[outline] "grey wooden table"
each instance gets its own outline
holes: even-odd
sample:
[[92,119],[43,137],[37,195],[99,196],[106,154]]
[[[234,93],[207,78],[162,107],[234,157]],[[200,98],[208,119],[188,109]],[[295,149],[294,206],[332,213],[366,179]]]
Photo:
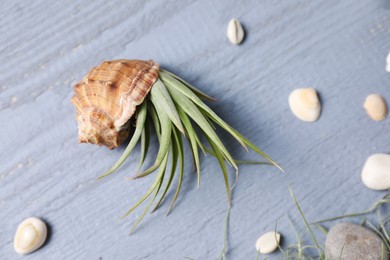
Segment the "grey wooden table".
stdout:
[[[135,173],[134,164],[138,161],[139,148],[119,172],[103,181],[96,182],[95,178],[111,165],[121,154],[123,147],[112,151],[98,146],[77,144],[77,128],[70,100],[73,94],[73,84],[81,79],[89,69],[104,60],[120,58],[137,59],[153,59],[218,99],[218,103],[210,104],[220,115],[268,153],[285,168],[284,175],[271,166],[241,166],[239,184],[235,189],[229,229],[229,259],[256,259],[255,240],[264,232],[275,229],[276,220],[285,245],[294,241],[294,233],[287,220],[289,215],[299,230],[304,228],[287,189],[290,184],[308,218],[313,220],[365,209],[384,194],[366,189],[360,181],[360,169],[368,155],[378,152],[390,152],[390,119],[378,123],[369,120],[362,107],[365,95],[379,92],[390,101],[390,77],[385,71],[385,58],[390,47],[390,12],[386,0],[334,0],[320,1],[306,0],[284,1],[269,0],[257,1],[102,1],[39,1],[9,0],[0,2],[0,259],[182,259],[189,257],[196,259],[217,259],[223,244],[223,230],[227,204],[222,175],[215,160],[203,157],[201,187],[196,189],[196,178],[190,169],[186,172],[182,194],[172,215],[165,217],[169,204],[165,203],[160,210],[146,217],[135,234],[129,236],[130,226],[141,213],[142,208],[120,223],[116,220],[148,189],[153,177],[130,182],[125,178]],[[42,217],[50,225],[50,236],[46,246],[28,256],[18,256],[13,249],[13,235],[19,222],[30,216]],[[289,111],[287,100],[291,89],[313,86],[319,91],[323,105],[322,116],[318,122],[311,124],[300,122]],[[242,46],[231,46],[225,36],[227,22],[234,17],[240,18],[248,34]],[[253,159],[257,158],[253,153],[247,154],[234,143],[228,143],[236,157]],[[276,253],[270,259],[282,257]]]

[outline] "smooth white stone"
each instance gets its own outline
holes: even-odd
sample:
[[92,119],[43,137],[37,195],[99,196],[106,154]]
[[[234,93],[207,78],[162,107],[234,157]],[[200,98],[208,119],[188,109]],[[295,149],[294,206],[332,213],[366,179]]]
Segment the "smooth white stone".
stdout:
[[380,121],[385,119],[387,115],[388,111],[387,104],[385,100],[381,95],[377,94],[372,94],[366,97],[364,104],[364,107],[367,113],[370,117],[372,119],[376,121]]
[[232,44],[238,45],[243,41],[244,37],[244,30],[242,26],[238,20],[236,19],[232,19],[229,23],[227,29],[227,36],[229,40]]
[[386,59],[386,71],[389,72],[390,72],[390,52],[389,52]]
[[319,117],[321,112],[321,105],[316,90],[313,88],[302,88],[293,90],[289,97],[289,105],[291,110],[296,117],[303,121],[308,122],[312,122],[316,121]]
[[364,166],[362,170],[361,177],[364,184],[369,188],[375,190],[385,190],[390,188],[390,155],[386,154],[374,154],[367,158]]
[[270,232],[268,232],[259,237],[256,242],[256,250],[261,254],[268,254],[273,252],[277,249],[280,242],[281,235],[279,233],[272,231]]
[[47,228],[45,223],[38,218],[32,217],[25,220],[19,225],[15,234],[14,241],[14,248],[17,253],[22,254],[28,254],[36,250],[42,246],[46,239],[47,235]]

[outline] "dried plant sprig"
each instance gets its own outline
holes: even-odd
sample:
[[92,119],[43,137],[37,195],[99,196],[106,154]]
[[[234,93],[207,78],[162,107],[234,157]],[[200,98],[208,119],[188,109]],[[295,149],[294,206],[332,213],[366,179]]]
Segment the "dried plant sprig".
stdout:
[[[179,174],[175,193],[168,214],[172,210],[179,195],[184,176],[184,159],[183,136],[188,142],[197,174],[197,182],[199,187],[201,179],[201,165],[199,151],[210,154],[218,160],[224,179],[229,206],[231,199],[231,191],[238,179],[238,163],[263,164],[270,164],[282,169],[271,158],[223,120],[209,107],[202,100],[211,101],[215,100],[177,76],[159,67],[157,63],[150,61],[117,60],[103,63],[97,67],[92,69],[82,81],[75,86],[75,96],[71,99],[78,113],[79,133],[79,141],[93,143],[114,148],[120,144],[128,134],[129,121],[132,117],[135,124],[135,130],[124,152],[115,164],[97,179],[109,176],[119,169],[131,154],[137,144],[140,143],[141,149],[137,173],[130,179],[138,179],[149,175],[157,171],[154,181],[148,191],[125,213],[121,219],[127,216],[148,199],[150,200],[144,211],[133,226],[132,231],[150,209],[155,210],[163,203],[166,195],[171,188],[175,175]],[[239,160],[235,160],[218,135],[215,125],[226,131],[246,150],[251,149],[265,159],[267,162],[247,162]],[[152,128],[156,134],[159,145],[156,157],[153,164],[148,168],[141,170],[149,150]],[[236,172],[236,180],[234,185],[230,185],[227,164],[231,166]],[[200,140],[206,140],[208,145],[203,144]],[[171,169],[166,169],[169,164]]]
[[362,212],[354,213],[338,216],[325,219],[314,222],[313,224],[319,224],[345,218],[355,217],[364,215],[372,213],[379,209],[382,205],[390,203],[390,190],[389,193],[384,196],[380,199],[375,202],[374,203],[369,209]]
[[318,221],[317,221],[312,224],[319,225],[322,223],[329,222],[340,219],[349,218],[359,217],[374,213],[376,213],[377,220],[378,222],[378,226],[376,226],[369,221],[369,220],[365,218],[362,224],[368,227],[372,230],[381,238],[384,243],[385,247],[383,250],[390,253],[390,237],[387,230],[386,226],[390,223],[390,215],[384,218],[381,212],[381,208],[387,204],[390,204],[390,189],[381,199],[374,202],[372,206],[369,209],[362,212],[348,214],[339,216]]
[[[279,249],[283,256],[283,259],[322,259],[324,260],[329,258],[324,249],[319,243],[310,225],[314,225],[326,235],[329,231],[320,224],[346,218],[354,218],[371,214],[376,212],[376,219],[378,223],[376,226],[372,222],[365,218],[361,224],[361,225],[365,226],[377,234],[383,240],[382,249],[382,259],[385,259],[384,256],[390,253],[390,237],[387,228],[390,222],[390,216],[384,217],[381,212],[381,208],[390,202],[390,191],[380,199],[375,202],[368,210],[361,212],[348,214],[322,220],[309,224],[291,188],[289,189],[290,193],[296,207],[305,225],[304,231],[299,235],[295,227],[289,218],[290,224],[295,232],[298,242],[287,245],[284,249],[279,245]],[[311,239],[314,244],[312,245],[305,244],[303,240],[304,235],[307,230],[309,230]],[[307,249],[315,249],[318,253],[313,255],[313,252],[308,252]],[[341,259],[346,242],[345,242],[340,253],[340,259]],[[277,223],[276,221],[275,232],[277,231]],[[259,253],[255,259],[259,259]]]

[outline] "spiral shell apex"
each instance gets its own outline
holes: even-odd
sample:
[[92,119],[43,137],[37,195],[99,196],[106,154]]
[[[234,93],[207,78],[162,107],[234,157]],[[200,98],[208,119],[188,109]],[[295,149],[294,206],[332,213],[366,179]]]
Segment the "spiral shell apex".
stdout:
[[78,124],[78,130],[79,142],[84,143],[91,143],[106,146],[111,149],[116,147],[129,136],[128,122],[135,112],[137,106],[143,102],[158,77],[159,65],[151,60],[147,61],[135,60],[114,60],[112,61],[105,61],[98,66],[91,69],[81,82],[77,83],[74,87],[75,94],[71,100],[76,109],[76,117]]

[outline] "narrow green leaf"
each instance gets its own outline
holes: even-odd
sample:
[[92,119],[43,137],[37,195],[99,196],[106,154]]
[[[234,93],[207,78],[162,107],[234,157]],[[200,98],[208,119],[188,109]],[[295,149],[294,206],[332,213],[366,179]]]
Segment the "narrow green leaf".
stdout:
[[169,151],[169,148],[171,141],[172,123],[164,111],[157,108],[156,109],[158,110],[156,110],[160,124],[161,124],[161,132],[160,145],[159,149],[154,165],[141,173],[136,175],[134,178],[139,178],[144,177],[155,171],[161,164],[164,158]]
[[383,221],[382,215],[381,213],[381,209],[379,208],[377,208],[377,216],[379,224],[380,229],[383,233],[386,238],[386,240],[390,242],[390,237],[386,229],[385,224]]
[[148,205],[144,210],[140,217],[139,217],[133,225],[131,229],[130,233],[133,233],[138,225],[142,220],[145,216],[147,212],[148,212],[154,201],[160,189],[163,182],[164,177],[166,169],[168,157],[168,153],[164,158],[160,168],[159,171],[158,176],[162,176],[159,179],[159,181],[155,190],[155,193]]
[[216,130],[216,129],[215,125],[214,125],[212,120],[207,116],[205,116],[206,120],[207,120],[214,130]]
[[155,179],[151,187],[141,198],[138,202],[123,215],[119,220],[121,220],[128,216],[131,212],[132,212],[143,202],[148,198],[153,191],[157,188],[159,184],[162,180],[162,174],[164,173],[159,172],[159,174],[157,174]]
[[344,215],[331,218],[325,219],[318,221],[317,221],[312,224],[317,224],[321,223],[328,222],[340,219],[354,217],[360,216],[371,213],[378,209],[381,205],[385,204],[390,203],[389,194],[387,194],[381,199],[377,201],[367,210],[362,212],[349,214]]
[[166,84],[168,90],[177,106],[183,109],[188,115],[192,120],[194,120],[207,136],[211,138],[221,151],[222,153],[233,166],[237,170],[237,166],[234,161],[230,154],[225,147],[213,129],[200,111],[188,98],[176,89],[169,84]]
[[244,143],[248,146],[254,151],[271,163],[273,165],[279,169],[280,171],[284,172],[284,170],[272,159],[265,153],[258,148],[257,146],[250,142],[250,141],[237,131],[233,129],[233,130]]
[[239,164],[257,165],[269,165],[274,166],[273,164],[267,161],[268,162],[261,161],[257,161],[241,160],[235,160],[236,163]]
[[209,154],[215,157],[216,156],[214,152],[208,147],[205,146],[204,148],[207,154]]
[[306,226],[309,231],[310,234],[316,247],[319,249],[320,247],[316,238],[308,222],[305,217],[301,208],[297,201],[295,196],[291,188],[292,187],[289,187],[289,191],[292,198],[303,220]]
[[273,160],[269,156],[263,152],[237,131],[229,125],[223,120],[211,109],[198,98],[190,89],[186,88],[186,86],[182,84],[172,76],[168,75],[162,75],[162,79],[165,84],[172,86],[182,93],[190,99],[206,113],[211,120],[212,120],[228,132],[246,149],[246,144],[253,150],[271,163],[282,171],[284,170]]
[[171,146],[172,150],[171,167],[170,174],[168,181],[162,194],[159,200],[156,204],[156,205],[152,211],[153,212],[159,207],[163,200],[166,194],[169,189],[174,177],[176,171],[178,158],[178,146],[172,132],[172,142]]
[[195,135],[197,144],[198,146],[201,150],[204,155],[206,155],[206,151],[204,146],[201,142],[197,135]]
[[226,254],[228,250],[228,236],[229,222],[230,216],[231,206],[229,205],[226,215],[224,227],[224,245],[220,255],[219,259],[226,259]]
[[366,222],[368,227],[374,231],[378,235],[379,235],[382,240],[382,242],[384,242],[387,248],[390,248],[390,241],[388,241],[384,235],[377,229],[379,228],[376,228],[368,219]]
[[195,128],[193,128],[191,121],[186,113],[179,107],[178,106],[177,110],[185,128],[187,128],[184,130],[191,130],[193,136],[198,146],[202,151],[205,155],[206,153],[205,149],[198,136],[196,132]]
[[197,173],[198,183],[198,188],[200,185],[200,162],[198,149],[198,145],[197,141],[198,137],[190,121],[190,120],[186,114],[183,110],[179,108],[178,111],[181,119],[185,128],[186,132],[188,136],[188,140],[192,149],[192,153]]
[[206,112],[212,120],[218,124],[224,129],[230,133],[242,146],[246,149],[245,143],[240,138],[233,129],[233,128],[224,121],[210,108],[202,101],[189,89],[179,81],[172,77],[172,76],[167,75],[162,75],[162,77],[161,77],[163,81],[166,86],[168,85],[173,87],[191,100],[198,106]]
[[156,111],[152,103],[150,102],[148,102],[148,112],[152,119],[155,129],[155,131],[159,141],[160,143],[161,133],[161,128],[158,116]]
[[148,150],[150,142],[151,131],[150,122],[148,119],[145,122],[144,128],[143,128],[141,136],[141,154],[139,164],[136,172],[139,172],[145,160]]
[[164,73],[167,74],[172,77],[179,81],[185,85],[195,93],[196,95],[205,100],[212,101],[216,101],[216,99],[206,94],[198,89],[181,78],[174,74],[166,70],[162,69],[160,69],[160,74],[162,71],[163,75]]
[[326,235],[327,235],[329,231],[323,226],[320,224],[316,224],[316,226],[320,231]]
[[177,187],[173,200],[169,209],[167,215],[171,212],[174,206],[180,192],[183,179],[184,171],[184,158],[183,145],[181,137],[176,131],[173,131],[175,142],[178,151],[180,163],[179,173],[179,177]]
[[136,125],[135,131],[127,147],[120,158],[119,159],[111,168],[97,178],[98,180],[103,178],[111,174],[117,170],[124,162],[129,156],[136,145],[138,141],[143,130],[146,118],[147,110],[146,103],[142,103],[138,111]]
[[[275,165],[267,161],[259,161],[245,160],[241,160],[235,159],[233,160],[237,163],[235,164],[240,164],[257,165],[268,165],[273,166]],[[215,157],[215,153],[207,147],[204,147],[206,153],[211,155]]]
[[176,127],[184,134],[184,130],[180,120],[180,118],[177,111],[175,106],[166,88],[159,78],[154,84],[150,92],[150,97],[152,102],[158,111],[159,110],[163,110],[167,115]]
[[229,182],[229,179],[225,163],[224,159],[217,145],[208,137],[207,136],[208,141],[211,146],[220,165],[223,175],[225,182],[226,189],[228,198],[229,206],[231,202],[231,190]]

